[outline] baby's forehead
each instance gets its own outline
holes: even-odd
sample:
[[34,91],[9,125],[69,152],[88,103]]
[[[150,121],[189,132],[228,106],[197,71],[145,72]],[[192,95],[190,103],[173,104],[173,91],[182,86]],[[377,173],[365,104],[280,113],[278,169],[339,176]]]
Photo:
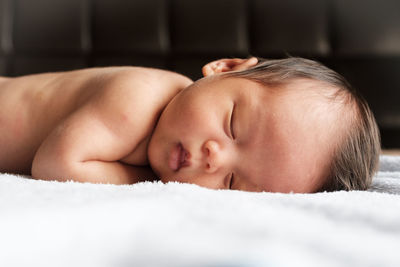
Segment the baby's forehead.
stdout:
[[[243,79],[241,86],[242,93],[246,93],[251,95],[258,94],[258,97],[277,98],[282,101],[285,99],[296,102],[301,100],[311,103],[323,103],[328,104],[329,100],[331,100],[338,90],[333,86],[325,82],[310,79],[298,78],[299,79],[294,79],[276,82],[264,83],[248,79]],[[258,89],[262,90],[251,90],[256,88]]]
[[310,79],[294,79],[296,80],[291,80],[284,83],[271,86],[265,85],[265,91],[268,96],[277,98],[279,103],[288,104],[288,108],[301,106],[301,109],[297,111],[309,115],[315,115],[322,116],[342,113],[346,105],[341,96],[339,89],[332,85],[322,81],[318,81]]
[[[338,130],[341,130],[337,121],[339,117],[337,112],[332,112],[334,109],[329,105],[329,101],[320,94],[313,92],[319,88],[311,88],[308,86],[318,86],[318,83],[295,83],[289,84],[290,88],[286,87],[284,94],[273,91],[278,97],[266,102],[266,105],[259,107],[265,111],[262,118],[254,124],[261,127],[254,127],[254,139],[257,141],[253,148],[255,154],[259,154],[259,157],[265,159],[260,166],[260,171],[259,176],[261,177],[263,173],[270,171],[269,175],[274,178],[278,173],[282,175],[281,180],[287,177],[307,177],[309,174],[311,179],[316,182],[315,177],[322,177],[321,173],[324,171],[329,158],[331,148]],[[299,181],[298,188],[302,186]],[[305,186],[308,182],[304,181]],[[282,88],[274,88],[278,90]]]
[[[262,100],[257,102],[260,116],[259,124],[265,125],[258,130],[267,132],[272,128],[277,132],[287,133],[288,140],[292,140],[292,136],[298,136],[301,132],[305,135],[330,135],[343,127],[336,125],[343,117],[346,110],[343,102],[334,100],[331,96],[336,93],[337,89],[326,83],[309,79],[297,79],[286,83],[273,86],[267,85],[263,85],[262,93],[257,96]],[[254,103],[244,101],[244,105],[251,105]]]

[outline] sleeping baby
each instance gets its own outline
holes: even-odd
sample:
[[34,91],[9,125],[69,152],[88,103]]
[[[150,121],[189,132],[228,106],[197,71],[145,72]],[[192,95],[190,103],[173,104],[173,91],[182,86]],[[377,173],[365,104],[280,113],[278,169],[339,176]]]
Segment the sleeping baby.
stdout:
[[48,73],[11,78],[0,77],[0,171],[30,175],[35,179],[100,183],[129,184],[145,181],[179,182],[196,184],[208,188],[252,191],[312,193],[322,191],[367,189],[377,168],[380,149],[379,132],[373,115],[364,99],[353,90],[343,77],[319,63],[311,60],[293,57],[282,59],[268,60],[253,57],[246,59],[222,59],[209,63],[202,68],[204,78],[194,82],[182,75],[164,70],[138,67],[119,67],[95,68],[55,73]]

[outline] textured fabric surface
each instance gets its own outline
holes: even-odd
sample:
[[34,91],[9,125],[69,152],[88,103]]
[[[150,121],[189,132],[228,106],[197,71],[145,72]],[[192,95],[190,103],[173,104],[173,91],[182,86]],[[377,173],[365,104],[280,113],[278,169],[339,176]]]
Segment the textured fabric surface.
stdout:
[[223,190],[211,190],[188,184],[151,182],[123,186],[39,181],[14,175],[0,174],[0,266],[185,266],[387,266],[400,266],[400,255],[396,252],[400,246],[400,157],[382,156],[381,161],[381,170],[375,177],[372,188],[365,192],[360,191],[307,194],[255,193]]

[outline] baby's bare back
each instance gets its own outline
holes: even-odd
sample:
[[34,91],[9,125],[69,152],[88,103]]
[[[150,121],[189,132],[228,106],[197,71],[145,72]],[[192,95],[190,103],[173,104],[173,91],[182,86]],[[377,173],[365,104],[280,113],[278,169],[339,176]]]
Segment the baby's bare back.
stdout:
[[[15,78],[0,78],[0,171],[25,174],[31,174],[32,162],[40,146],[54,129],[78,110],[89,103],[108,95],[113,98],[112,89],[118,87],[132,85],[131,91],[136,92],[138,97],[143,97],[144,92],[154,95],[154,90],[159,90],[154,82],[146,82],[146,79],[151,80],[169,76],[174,77],[179,76],[182,80],[182,76],[168,72],[150,69],[127,67],[115,67],[113,68],[97,68],[66,72],[32,75]],[[172,91],[168,93],[164,92],[159,96],[162,100],[152,107],[154,114],[159,114],[164,107],[178,90],[171,87],[164,89]],[[126,82],[122,84],[118,83],[118,79],[121,75],[125,77],[130,76],[129,81],[142,80],[139,88],[138,84]],[[130,156],[142,162],[148,160],[143,148],[140,156]],[[155,122],[146,125],[154,127]],[[118,99],[114,100],[117,108]],[[135,100],[135,92],[131,97]],[[148,129],[149,135],[153,129]],[[145,88],[147,83],[149,88]]]

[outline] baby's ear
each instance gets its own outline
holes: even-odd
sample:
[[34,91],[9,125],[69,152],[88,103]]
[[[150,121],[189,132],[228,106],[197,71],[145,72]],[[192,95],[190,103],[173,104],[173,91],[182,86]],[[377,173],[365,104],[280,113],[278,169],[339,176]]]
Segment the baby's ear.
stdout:
[[244,59],[237,58],[229,59],[220,59],[209,63],[204,66],[203,66],[202,70],[204,77],[224,72],[235,71],[244,70],[250,68],[254,66],[258,63],[258,59],[255,57],[250,57],[252,58]]

